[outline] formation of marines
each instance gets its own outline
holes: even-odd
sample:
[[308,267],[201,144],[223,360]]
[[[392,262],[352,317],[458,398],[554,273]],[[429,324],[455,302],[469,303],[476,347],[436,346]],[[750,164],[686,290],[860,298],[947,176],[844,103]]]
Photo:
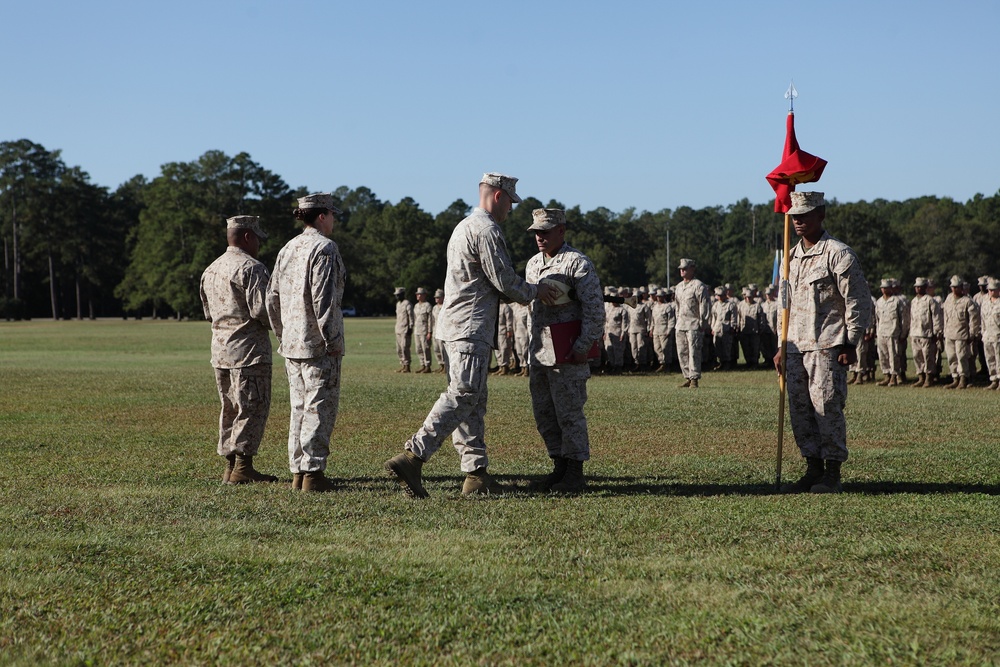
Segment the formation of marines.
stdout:
[[[446,282],[430,302],[425,287],[416,289],[416,306],[406,300],[404,287],[395,289],[398,372],[410,372],[411,340],[415,338],[421,373],[431,373],[434,358],[449,382],[420,427],[383,466],[411,498],[427,497],[421,469],[450,436],[459,456],[465,495],[502,493],[505,489],[489,473],[484,419],[491,359],[497,359],[497,373],[527,375],[536,426],[554,469],[529,487],[533,491],[579,492],[587,485],[582,466],[591,457],[584,409],[588,377],[599,368],[612,375],[628,369],[666,374],[677,361],[686,388],[698,388],[706,350],[718,370],[732,368],[739,347],[750,368],[763,361],[787,377],[791,427],[807,468],[802,478],[782,488],[783,492],[839,493],[841,465],[847,460],[845,405],[849,370],[852,384],[871,380],[873,359],[878,358],[886,387],[905,381],[906,343],[912,344],[918,387],[934,384],[944,349],[955,389],[970,386],[978,347],[989,373],[990,390],[1000,385],[1000,281],[985,276],[974,299],[959,276],[952,276],[948,298],[935,298],[931,281],[917,277],[912,301],[901,296],[898,281],[882,280],[882,298],[873,300],[854,251],[823,230],[826,206],[823,192],[792,193],[791,221],[800,240],[789,257],[790,273],[782,311],[775,286],[747,285],[737,300],[729,284],[710,289],[696,277],[696,260],[684,257],[678,264],[680,279],[674,287],[602,287],[592,261],[565,242],[566,213],[558,209],[534,209],[530,228],[540,252],[529,260],[524,279],[514,272],[500,226],[519,199],[515,178],[490,171],[481,179],[479,205],[456,226],[448,245]],[[268,238],[253,215],[227,219],[227,250],[201,277],[201,297],[206,318],[212,322],[212,359],[221,405],[217,453],[224,458],[224,484],[278,481],[253,467],[270,409],[271,348],[267,329],[275,332],[290,385],[288,457],[293,489],[315,492],[334,489],[324,473],[339,404],[341,362],[344,352],[342,301],[346,272],[336,244],[330,238],[339,212],[330,193],[301,197],[293,214],[304,230],[279,252],[272,276],[257,258],[261,240]],[[789,318],[786,355],[777,349],[784,314]]]

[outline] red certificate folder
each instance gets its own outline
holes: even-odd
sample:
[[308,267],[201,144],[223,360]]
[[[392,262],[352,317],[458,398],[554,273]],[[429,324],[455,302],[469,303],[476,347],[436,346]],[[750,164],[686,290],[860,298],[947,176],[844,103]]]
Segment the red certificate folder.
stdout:
[[[580,336],[582,323],[579,319],[567,322],[551,324],[549,326],[556,363],[572,363],[573,345]],[[587,359],[600,358],[599,338],[594,343],[587,355]]]

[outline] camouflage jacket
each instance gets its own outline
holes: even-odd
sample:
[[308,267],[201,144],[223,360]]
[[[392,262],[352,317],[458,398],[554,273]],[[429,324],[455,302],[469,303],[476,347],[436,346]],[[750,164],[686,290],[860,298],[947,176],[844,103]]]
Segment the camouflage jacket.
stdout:
[[674,286],[674,299],[676,311],[676,329],[683,331],[694,331],[708,327],[712,304],[712,299],[706,286],[699,279],[693,279],[687,282],[681,281]]
[[944,338],[951,340],[967,340],[980,336],[980,324],[979,309],[969,296],[963,296],[956,299],[953,294],[949,294],[944,301]]
[[433,304],[426,302],[419,302],[413,306],[414,330],[418,335],[426,336],[426,334],[433,332],[434,327]]
[[652,335],[665,336],[669,336],[674,330],[676,323],[675,305],[671,302],[653,304],[651,316],[652,330]]
[[910,326],[909,333],[911,337],[935,338],[943,335],[943,309],[933,298],[926,294],[915,296],[910,303],[909,309],[910,317]]
[[899,338],[906,334],[906,307],[903,301],[895,296],[884,297],[884,295],[877,300],[875,305],[876,333],[879,338]]
[[227,369],[272,363],[272,350],[268,331],[270,327],[265,306],[266,289],[269,277],[266,266],[238,247],[228,246],[226,252],[205,269],[200,282],[200,295],[205,317],[212,325],[211,362],[214,367]]
[[414,307],[408,300],[402,299],[396,303],[396,318],[394,331],[398,335],[405,335],[413,332],[414,325]]
[[267,292],[267,309],[271,324],[279,341],[279,353],[287,359],[307,359],[329,354],[342,355],[344,351],[342,300],[346,277],[346,271],[336,243],[325,237],[315,228],[307,226],[302,233],[291,240],[279,252]]

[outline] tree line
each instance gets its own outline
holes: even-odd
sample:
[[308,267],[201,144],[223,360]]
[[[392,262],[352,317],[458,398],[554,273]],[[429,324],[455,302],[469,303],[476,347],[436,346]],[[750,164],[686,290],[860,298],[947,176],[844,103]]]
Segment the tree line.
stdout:
[[[0,316],[9,319],[48,317],[59,319],[111,316],[202,317],[197,288],[202,271],[225,249],[225,218],[240,214],[260,216],[269,238],[261,247],[260,259],[271,267],[280,248],[299,231],[291,215],[297,197],[308,193],[304,187],[294,188],[243,152],[233,156],[213,150],[190,162],[168,162],[152,180],[139,174],[113,190],[94,184],[80,167],[66,165],[59,152],[26,140],[0,142],[0,223],[4,252]],[[536,249],[527,231],[534,207],[566,208],[568,242],[590,256],[605,285],[673,284],[678,279],[675,267],[681,256],[698,260],[698,277],[708,284],[769,283],[775,251],[782,246],[783,216],[774,212],[772,201],[752,205],[746,197],[732,204],[695,209],[685,206],[655,212],[598,208],[586,212],[553,199],[546,202],[527,197],[502,224],[514,265],[521,271]],[[945,283],[950,275],[997,275],[1000,262],[1000,191],[988,197],[978,194],[966,203],[930,196],[901,201],[829,202],[826,229],[855,249],[876,292],[880,277],[899,277],[908,286],[918,274]],[[432,289],[444,285],[447,243],[452,229],[472,208],[462,197],[434,216],[409,196],[395,203],[380,200],[369,188],[331,187],[344,213],[334,234],[349,273],[343,303],[364,314],[393,313],[393,286],[406,286],[410,297],[419,285]],[[475,181],[469,181],[468,196],[476,196]]]

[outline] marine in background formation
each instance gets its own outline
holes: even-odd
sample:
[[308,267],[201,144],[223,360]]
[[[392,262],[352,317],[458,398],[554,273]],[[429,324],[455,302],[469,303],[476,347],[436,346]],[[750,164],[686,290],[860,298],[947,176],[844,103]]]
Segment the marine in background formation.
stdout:
[[415,322],[413,305],[405,297],[405,287],[395,287],[394,294],[397,300],[396,309],[395,335],[396,339],[396,350],[400,365],[397,372],[409,374],[411,366],[411,342]]
[[416,373],[431,373],[432,358],[431,353],[434,326],[433,307],[427,300],[427,292],[425,288],[419,287],[416,292],[417,303],[413,308],[413,330],[417,351],[417,355],[422,367]]

